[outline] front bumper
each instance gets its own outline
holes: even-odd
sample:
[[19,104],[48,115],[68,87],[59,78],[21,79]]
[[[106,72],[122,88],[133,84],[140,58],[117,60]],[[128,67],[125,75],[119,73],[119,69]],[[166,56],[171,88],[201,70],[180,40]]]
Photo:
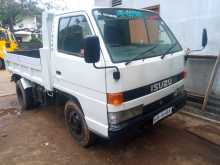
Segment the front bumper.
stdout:
[[179,110],[185,105],[186,101],[186,95],[184,92],[184,94],[174,97],[173,94],[159,100],[148,105],[143,107],[143,114],[139,116],[124,122],[119,124],[114,125],[110,125],[109,130],[109,137],[110,139],[119,135],[121,135],[136,127],[140,126],[149,121],[152,121],[153,124],[153,117],[169,107],[173,107],[172,113],[171,115],[175,113]]

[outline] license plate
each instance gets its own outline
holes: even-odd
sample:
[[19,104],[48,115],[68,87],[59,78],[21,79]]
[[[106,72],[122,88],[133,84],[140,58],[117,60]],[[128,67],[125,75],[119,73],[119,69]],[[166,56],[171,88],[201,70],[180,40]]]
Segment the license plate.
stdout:
[[171,108],[168,108],[165,110],[161,112],[155,116],[154,116],[153,120],[153,124],[155,124],[162,119],[171,114],[172,114],[173,107],[169,107]]

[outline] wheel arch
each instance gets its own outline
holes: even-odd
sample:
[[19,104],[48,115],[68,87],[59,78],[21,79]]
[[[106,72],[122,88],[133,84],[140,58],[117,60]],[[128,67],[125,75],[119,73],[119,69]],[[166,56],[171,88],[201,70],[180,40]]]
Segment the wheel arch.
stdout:
[[81,110],[84,116],[85,116],[82,106],[79,100],[76,96],[70,94],[57,90],[57,91],[60,95],[65,97],[65,104],[69,101],[71,101],[77,104]]
[[21,76],[17,74],[15,74],[13,73],[11,77],[11,81],[17,82],[18,81],[21,79]]

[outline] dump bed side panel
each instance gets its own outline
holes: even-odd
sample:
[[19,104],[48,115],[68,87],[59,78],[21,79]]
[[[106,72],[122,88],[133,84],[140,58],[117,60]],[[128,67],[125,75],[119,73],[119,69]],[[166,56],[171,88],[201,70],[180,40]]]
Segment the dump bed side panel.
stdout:
[[24,55],[11,53],[6,53],[5,51],[5,62],[7,70],[8,70],[14,74],[17,74],[21,76],[40,85],[44,86],[42,71],[41,59],[40,58],[36,58]]
[[40,53],[39,49],[35,49],[33,50],[21,50],[13,51],[13,54],[25,56],[35,58],[40,58]]

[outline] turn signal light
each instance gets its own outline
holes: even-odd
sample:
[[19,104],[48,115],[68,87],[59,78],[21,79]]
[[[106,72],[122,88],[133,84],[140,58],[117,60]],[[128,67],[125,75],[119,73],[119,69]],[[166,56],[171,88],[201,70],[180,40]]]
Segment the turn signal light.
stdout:
[[107,96],[107,103],[112,105],[117,106],[121,105],[124,101],[123,97],[123,93],[108,93]]
[[185,71],[184,70],[181,74],[181,79],[186,79],[187,77],[187,72]]

